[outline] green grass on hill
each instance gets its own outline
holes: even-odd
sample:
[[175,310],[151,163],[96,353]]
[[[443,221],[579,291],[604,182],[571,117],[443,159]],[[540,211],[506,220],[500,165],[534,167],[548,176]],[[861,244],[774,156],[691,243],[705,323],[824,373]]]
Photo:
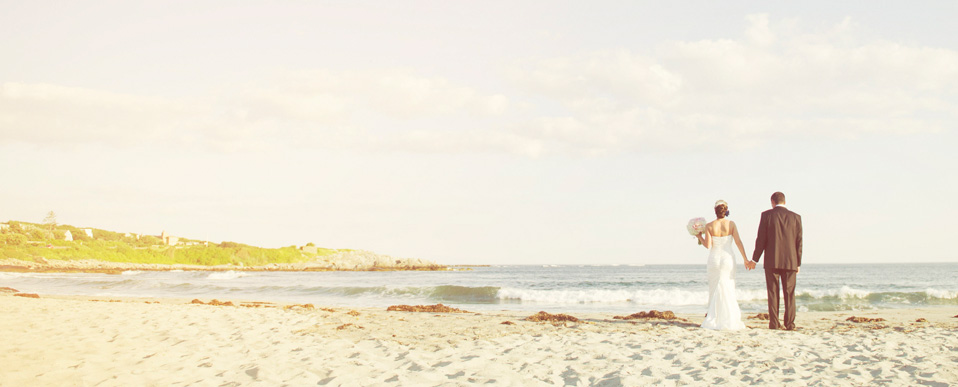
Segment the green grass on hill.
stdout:
[[[82,229],[66,225],[56,225],[51,232],[50,226],[11,221],[9,226],[0,233],[0,257],[30,260],[40,257],[46,259],[69,260],[91,259],[114,262],[165,264],[218,265],[228,264],[255,266],[277,263],[290,263],[311,261],[334,253],[339,250],[318,248],[315,254],[305,253],[294,246],[279,248],[263,248],[232,242],[171,246],[165,246],[157,236],[128,237],[123,233],[93,229],[93,238],[88,237]],[[69,230],[75,241],[63,241],[64,233]],[[182,238],[181,243],[200,242]]]

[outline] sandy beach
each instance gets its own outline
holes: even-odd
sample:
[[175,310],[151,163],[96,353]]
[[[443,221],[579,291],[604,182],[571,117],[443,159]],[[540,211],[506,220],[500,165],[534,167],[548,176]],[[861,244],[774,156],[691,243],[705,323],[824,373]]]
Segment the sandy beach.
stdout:
[[[226,307],[171,299],[127,299],[55,296],[26,297],[8,291],[0,295],[0,322],[5,330],[0,346],[0,386],[154,386],[337,385],[458,385],[491,383],[497,385],[768,385],[954,385],[958,380],[958,312],[951,307],[867,312],[810,312],[798,314],[799,331],[769,331],[762,320],[748,318],[746,331],[716,332],[700,329],[701,316],[679,315],[677,320],[644,319],[619,321],[611,315],[575,315],[581,321],[556,323],[524,321],[533,313],[511,312],[455,313],[398,312],[381,309],[288,305],[232,300]],[[850,316],[885,319],[878,322],[846,322]]]

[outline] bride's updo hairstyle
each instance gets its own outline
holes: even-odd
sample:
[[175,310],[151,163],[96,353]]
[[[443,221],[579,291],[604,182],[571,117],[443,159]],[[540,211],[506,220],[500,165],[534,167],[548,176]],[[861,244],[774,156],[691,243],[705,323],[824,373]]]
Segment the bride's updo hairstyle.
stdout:
[[727,203],[723,200],[719,200],[715,203],[714,210],[716,215],[719,220],[728,216],[730,212],[729,212]]

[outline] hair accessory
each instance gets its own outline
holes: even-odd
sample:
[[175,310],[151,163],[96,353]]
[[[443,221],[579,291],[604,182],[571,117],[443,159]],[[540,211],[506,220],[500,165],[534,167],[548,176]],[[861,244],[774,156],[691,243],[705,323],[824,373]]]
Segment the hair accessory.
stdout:
[[712,208],[717,207],[720,205],[726,205],[726,207],[728,207],[728,203],[723,200],[717,200]]

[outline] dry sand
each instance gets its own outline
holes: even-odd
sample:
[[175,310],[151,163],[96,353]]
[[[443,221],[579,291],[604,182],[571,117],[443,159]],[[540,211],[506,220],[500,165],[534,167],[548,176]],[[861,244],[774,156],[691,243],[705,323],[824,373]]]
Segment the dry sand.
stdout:
[[[192,305],[189,300],[101,299],[82,297],[15,297],[10,292],[0,294],[0,324],[3,330],[0,350],[0,386],[162,386],[185,385],[211,386],[282,385],[445,385],[490,384],[510,386],[549,385],[849,385],[958,385],[958,321],[956,308],[939,308],[847,313],[799,313],[799,331],[768,331],[764,321],[748,320],[746,331],[716,332],[697,328],[702,316],[679,315],[686,320],[613,320],[611,315],[575,315],[580,321],[555,324],[522,320],[533,313],[511,312],[454,313],[388,312],[382,309],[312,308],[233,302],[236,306]],[[845,321],[851,315],[886,319],[876,323],[856,323]]]

